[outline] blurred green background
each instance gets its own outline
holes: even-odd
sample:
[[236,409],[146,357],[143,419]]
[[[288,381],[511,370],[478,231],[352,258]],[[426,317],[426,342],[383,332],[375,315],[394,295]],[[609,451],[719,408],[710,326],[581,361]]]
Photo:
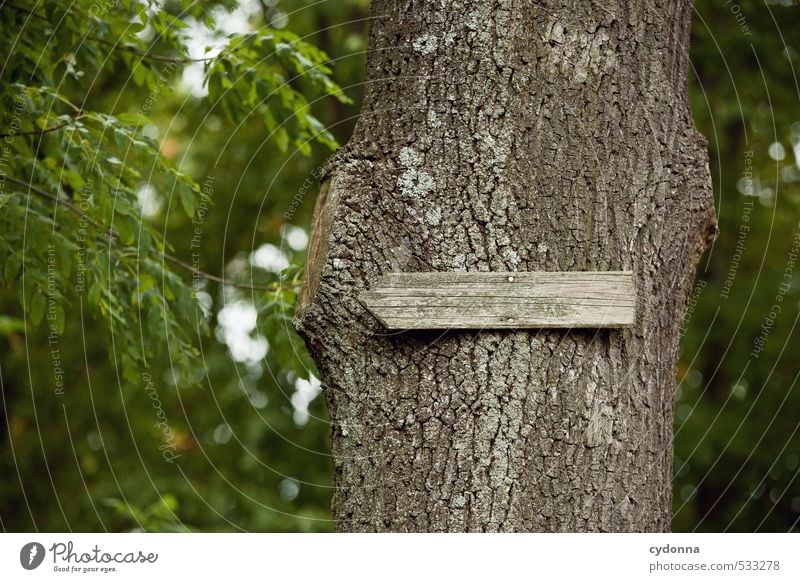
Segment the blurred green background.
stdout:
[[[251,292],[210,283],[201,288],[213,312],[212,335],[199,337],[205,378],[200,387],[176,386],[170,375],[168,354],[151,364],[151,376],[137,383],[124,379],[109,357],[111,335],[105,321],[70,305],[60,343],[64,393],[56,398],[46,329],[21,325],[23,317],[13,287],[0,290],[0,374],[4,413],[0,427],[0,527],[7,531],[201,530],[206,531],[330,531],[330,460],[326,412],[317,381],[297,375],[308,364],[284,319],[257,327]],[[683,335],[676,398],[674,488],[674,531],[784,531],[797,529],[800,518],[800,389],[796,386],[800,365],[797,324],[800,295],[800,264],[784,278],[800,223],[800,95],[797,68],[800,63],[800,7],[794,2],[700,0],[696,5],[692,37],[690,90],[697,126],[708,137],[720,229],[719,239],[702,261]],[[200,183],[211,184],[213,202],[201,232],[200,268],[211,273],[231,273],[246,267],[274,274],[290,264],[302,263],[318,183],[315,177],[330,151],[315,145],[310,156],[281,152],[256,121],[232,122],[205,98],[198,67],[183,67],[154,104],[149,132],[164,154]],[[359,110],[370,3],[360,0],[313,1],[264,0],[204,4],[203,10],[221,10],[218,25],[229,31],[268,25],[293,31],[326,51],[333,61],[334,78],[354,102],[353,106],[326,99],[312,104],[316,115],[344,144]],[[114,114],[137,111],[147,92],[113,67],[101,70],[86,101],[92,108]],[[158,193],[141,195],[152,223],[163,230],[176,255],[190,259],[195,225],[160,207]],[[162,456],[163,434],[155,424],[160,409],[173,429],[176,461],[168,464]],[[214,35],[190,14],[184,16],[199,44]],[[751,354],[764,324],[770,329],[762,352]],[[781,313],[769,315],[778,301]]]

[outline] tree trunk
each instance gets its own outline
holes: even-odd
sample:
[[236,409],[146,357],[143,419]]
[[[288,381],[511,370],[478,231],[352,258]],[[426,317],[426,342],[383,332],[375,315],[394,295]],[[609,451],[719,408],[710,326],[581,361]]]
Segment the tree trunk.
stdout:
[[[665,531],[670,525],[673,397],[678,335],[697,261],[716,230],[705,142],[693,126],[687,95],[690,0],[611,0],[602,5],[582,0],[450,1],[374,0],[364,107],[351,141],[333,159],[325,176],[314,222],[307,283],[295,321],[318,366],[330,410],[335,463],[333,513],[340,531]],[[578,271],[632,270],[637,288],[636,326],[625,330],[526,330],[387,333],[356,297],[389,271]]]

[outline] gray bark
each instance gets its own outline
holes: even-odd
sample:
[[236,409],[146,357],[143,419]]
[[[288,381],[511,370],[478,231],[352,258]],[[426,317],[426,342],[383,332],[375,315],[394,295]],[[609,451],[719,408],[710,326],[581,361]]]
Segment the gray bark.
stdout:
[[[374,0],[363,113],[351,140],[333,159],[323,185],[314,222],[307,283],[295,322],[318,365],[330,411],[335,462],[333,514],[342,531],[664,531],[670,524],[673,397],[678,334],[696,264],[716,230],[705,142],[694,128],[686,94],[691,3],[687,0],[531,1],[448,1]],[[388,333],[362,306],[357,296],[390,271],[634,271],[637,293],[636,325],[624,330],[516,330]]]

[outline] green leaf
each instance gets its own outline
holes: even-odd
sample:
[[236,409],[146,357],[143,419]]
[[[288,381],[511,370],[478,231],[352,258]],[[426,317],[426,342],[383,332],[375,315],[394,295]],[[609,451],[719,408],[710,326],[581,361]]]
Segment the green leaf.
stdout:
[[7,257],[4,267],[4,278],[7,283],[12,282],[16,278],[20,271],[21,265],[21,260],[18,254],[12,254]]
[[89,291],[87,297],[87,301],[91,307],[95,307],[98,305],[100,298],[102,289],[100,284],[94,281],[90,286]]
[[38,325],[42,320],[45,308],[45,297],[39,290],[32,295],[29,307],[29,314],[34,325]]
[[186,213],[190,218],[194,217],[196,206],[195,193],[190,186],[183,184],[178,184],[178,193],[181,204]]
[[134,81],[136,85],[140,86],[140,87],[144,85],[147,79],[146,71],[145,66],[138,62],[134,67],[132,71],[132,76]]
[[143,273],[139,275],[139,284],[137,290],[137,294],[143,294],[154,287],[156,282],[152,274],[148,273]]
[[152,124],[152,120],[148,117],[142,114],[138,113],[122,113],[117,115],[118,119],[130,125],[137,126],[142,126]]
[[123,215],[118,215],[116,220],[114,222],[114,228],[121,240],[126,245],[131,245],[135,240],[135,230],[134,221],[127,218]]

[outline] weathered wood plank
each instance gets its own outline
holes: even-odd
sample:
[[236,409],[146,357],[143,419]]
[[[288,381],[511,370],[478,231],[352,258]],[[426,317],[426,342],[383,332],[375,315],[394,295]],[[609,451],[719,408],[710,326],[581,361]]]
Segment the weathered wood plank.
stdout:
[[635,294],[633,272],[606,271],[602,272],[439,272],[391,273],[382,277],[374,288],[360,295],[361,302],[388,329],[464,329],[487,328],[504,329],[537,328],[616,328],[633,326],[635,319]]

